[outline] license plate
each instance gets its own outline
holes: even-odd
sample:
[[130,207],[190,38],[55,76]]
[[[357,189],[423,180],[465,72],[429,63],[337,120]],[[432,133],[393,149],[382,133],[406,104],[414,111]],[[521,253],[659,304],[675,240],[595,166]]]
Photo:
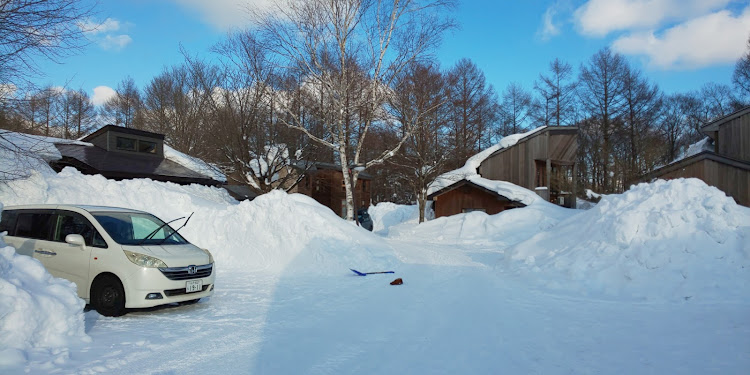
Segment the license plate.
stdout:
[[186,293],[200,292],[202,290],[202,286],[203,286],[202,280],[191,280],[186,282]]

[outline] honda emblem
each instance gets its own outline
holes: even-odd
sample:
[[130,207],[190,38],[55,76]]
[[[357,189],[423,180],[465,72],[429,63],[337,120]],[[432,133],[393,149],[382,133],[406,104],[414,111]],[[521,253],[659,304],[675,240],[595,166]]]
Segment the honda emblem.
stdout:
[[192,275],[197,273],[197,266],[193,265],[187,267],[188,274],[190,274]]

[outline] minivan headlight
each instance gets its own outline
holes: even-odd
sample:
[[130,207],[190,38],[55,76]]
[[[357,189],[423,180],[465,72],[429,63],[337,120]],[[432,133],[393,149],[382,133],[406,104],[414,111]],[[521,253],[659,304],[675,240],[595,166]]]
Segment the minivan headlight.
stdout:
[[153,268],[166,268],[167,266],[163,261],[157,258],[150,256],[125,250],[123,250],[129,260],[133,263],[137,265],[142,267]]
[[209,264],[213,264],[214,263],[214,259],[213,259],[212,255],[207,249],[201,248],[201,250],[207,254],[209,258]]

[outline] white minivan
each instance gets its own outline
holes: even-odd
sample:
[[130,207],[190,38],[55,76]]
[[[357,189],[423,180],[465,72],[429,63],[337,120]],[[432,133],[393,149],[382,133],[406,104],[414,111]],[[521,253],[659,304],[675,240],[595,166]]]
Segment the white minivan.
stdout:
[[188,304],[213,294],[215,275],[213,258],[209,251],[191,244],[165,222],[146,212],[121,208],[78,205],[28,205],[4,207],[0,219],[0,232],[7,231],[4,241],[16,248],[18,253],[38,259],[53,276],[68,279],[77,285],[78,295],[104,316],[117,316],[124,314],[127,308],[143,308],[172,303]]

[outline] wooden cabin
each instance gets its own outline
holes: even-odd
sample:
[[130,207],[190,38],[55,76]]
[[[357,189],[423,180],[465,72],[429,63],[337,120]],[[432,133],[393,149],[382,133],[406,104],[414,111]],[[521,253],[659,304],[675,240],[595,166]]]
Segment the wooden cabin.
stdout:
[[[301,181],[293,188],[288,192],[304,194],[311,197],[324,206],[328,207],[341,217],[346,217],[346,198],[343,174],[339,165],[328,163],[316,162],[313,166],[305,171],[305,175]],[[357,185],[354,190],[354,198],[355,210],[369,208],[371,197],[371,187],[372,177],[366,173],[360,173],[358,177]]]
[[525,206],[522,202],[512,200],[496,190],[490,188],[474,181],[463,179],[429,195],[428,198],[433,201],[433,209],[436,217],[450,216],[459,213],[465,213],[477,211],[486,213],[490,215],[499,213],[505,210]]
[[[482,211],[492,215],[507,209],[525,206],[518,198],[528,191],[532,191],[547,200],[564,207],[575,208],[575,182],[578,127],[543,127],[523,134],[513,143],[503,147],[503,142],[493,147],[494,151],[487,150],[472,157],[463,169],[447,173],[436,179],[439,187],[428,195],[428,199],[432,200],[436,217],[446,216],[473,211]],[[498,186],[508,182],[509,186]],[[472,169],[478,164],[476,171]],[[446,180],[452,181],[446,184]]]
[[697,178],[702,180],[707,184],[718,188],[734,199],[739,204],[750,207],[750,105],[731,114],[715,120],[702,127],[701,131],[709,137],[713,146],[706,150],[673,162],[649,173],[642,177],[639,181],[650,181],[654,179]]
[[506,181],[536,192],[545,199],[564,207],[575,208],[575,186],[577,139],[578,127],[545,127],[519,140],[515,145],[497,150],[483,161],[477,171],[484,179]]

